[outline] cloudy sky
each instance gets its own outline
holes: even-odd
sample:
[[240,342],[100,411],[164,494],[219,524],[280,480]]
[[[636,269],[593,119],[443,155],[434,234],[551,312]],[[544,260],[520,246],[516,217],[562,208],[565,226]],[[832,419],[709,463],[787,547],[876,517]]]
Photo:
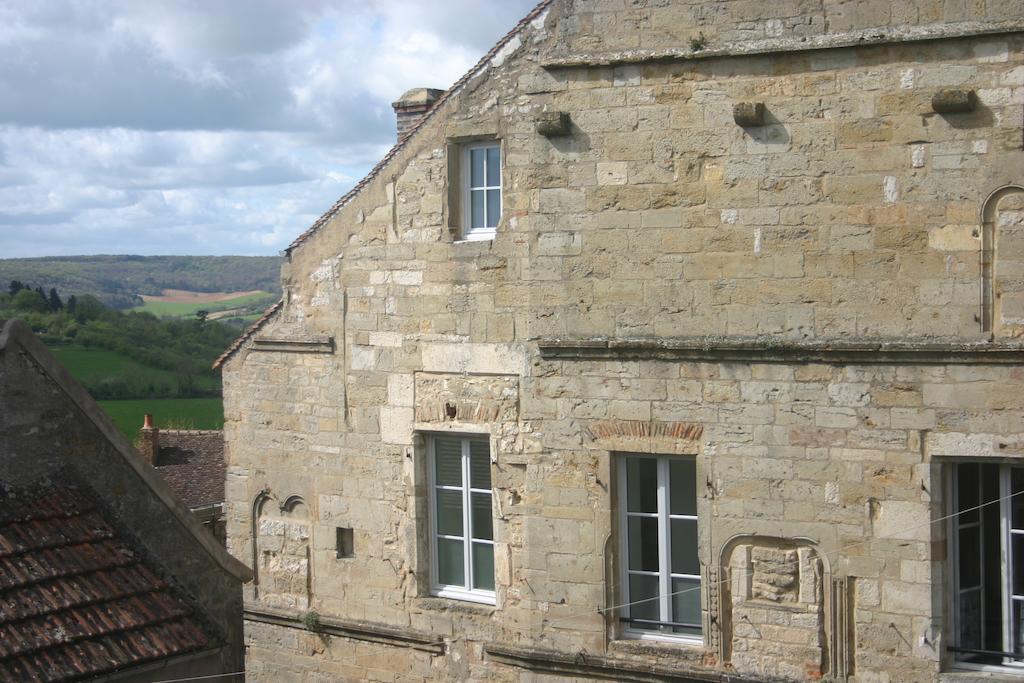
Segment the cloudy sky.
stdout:
[[394,115],[389,103],[412,86],[447,87],[471,66],[536,3],[531,0],[0,0],[0,258],[76,254],[276,254],[368,171],[394,141]]

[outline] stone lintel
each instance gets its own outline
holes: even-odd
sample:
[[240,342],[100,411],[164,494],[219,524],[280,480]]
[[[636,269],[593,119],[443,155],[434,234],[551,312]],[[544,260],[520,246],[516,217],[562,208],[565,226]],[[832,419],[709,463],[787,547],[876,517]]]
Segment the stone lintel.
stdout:
[[535,124],[536,133],[546,137],[560,137],[569,135],[571,131],[570,117],[567,112],[555,111],[541,112],[537,117]]
[[642,359],[683,361],[730,362],[806,362],[840,364],[975,364],[1024,365],[1024,343],[1017,341],[967,341],[936,338],[795,340],[778,337],[726,337],[722,336],[663,339],[581,339],[549,338],[537,340],[541,356],[546,359],[579,360],[605,360]]
[[657,50],[642,49],[600,53],[580,53],[542,59],[541,66],[546,69],[583,68],[615,66],[637,64],[792,53],[818,50],[883,45],[1017,33],[1024,30],[1024,20],[1009,20],[993,22],[968,21],[959,23],[909,27],[883,27],[794,38],[775,38],[727,43],[717,47],[700,49],[676,48]]
[[699,669],[695,663],[692,671],[685,671],[685,662],[672,667],[643,664],[616,657],[578,652],[564,652],[541,648],[519,647],[495,643],[484,644],[484,652],[489,660],[534,671],[558,674],[566,676],[593,677],[632,683],[695,683],[702,682],[739,683],[751,683],[755,680],[733,673]]
[[[445,651],[444,641],[430,634],[422,633],[408,629],[357,621],[344,621],[320,615],[316,632],[358,640],[373,642],[423,651],[436,655],[442,655]],[[247,605],[243,612],[246,620],[302,630],[310,630],[305,626],[304,613],[271,609],[261,606]]]
[[266,351],[300,353],[333,353],[335,349],[333,336],[318,336],[303,338],[274,338],[266,337],[254,339],[252,349],[258,351]]

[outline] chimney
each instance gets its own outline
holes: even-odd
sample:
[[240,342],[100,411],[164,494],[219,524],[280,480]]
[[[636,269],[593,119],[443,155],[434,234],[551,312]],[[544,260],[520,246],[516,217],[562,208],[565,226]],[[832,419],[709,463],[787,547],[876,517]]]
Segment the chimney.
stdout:
[[415,88],[404,93],[398,101],[391,103],[396,114],[397,124],[397,138],[400,142],[423,116],[444,93],[444,90],[429,88]]
[[137,442],[137,447],[143,458],[151,465],[156,465],[160,448],[159,441],[159,430],[153,425],[153,416],[145,413],[143,426],[139,431]]

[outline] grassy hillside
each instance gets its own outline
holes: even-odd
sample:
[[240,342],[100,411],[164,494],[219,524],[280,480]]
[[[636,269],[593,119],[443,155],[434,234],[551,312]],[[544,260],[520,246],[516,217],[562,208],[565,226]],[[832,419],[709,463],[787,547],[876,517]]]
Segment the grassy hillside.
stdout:
[[122,433],[134,440],[141,425],[145,414],[153,414],[157,428],[166,429],[223,429],[223,405],[220,398],[200,399],[155,399],[99,401],[100,405],[111,417]]
[[54,288],[66,299],[70,295],[92,294],[111,307],[130,308],[142,304],[140,295],[160,295],[166,288],[204,292],[245,292],[261,290],[269,293],[272,300],[280,296],[279,274],[281,261],[280,257],[198,256],[103,256],[53,257],[21,259],[0,259],[0,288],[6,289],[8,283],[15,279],[32,287]]
[[228,294],[215,301],[202,302],[154,300],[149,298],[145,299],[143,305],[134,308],[133,310],[147,312],[157,316],[191,317],[202,310],[212,313],[237,309],[245,309],[254,308],[265,309],[271,305],[277,300],[278,296],[266,291],[255,293]]
[[[181,386],[182,378],[177,372],[145,365],[117,352],[99,348],[55,347],[50,349],[60,362],[96,397],[124,395],[145,396],[164,396],[171,397],[180,395],[186,388]],[[216,377],[208,374],[201,374],[192,378],[192,390],[204,393],[216,393],[220,387]]]

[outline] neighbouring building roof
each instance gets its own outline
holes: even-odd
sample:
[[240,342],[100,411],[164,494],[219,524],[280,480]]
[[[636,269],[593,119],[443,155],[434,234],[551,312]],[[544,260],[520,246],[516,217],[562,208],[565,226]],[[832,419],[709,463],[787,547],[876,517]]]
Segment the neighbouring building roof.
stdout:
[[183,599],[181,591],[161,577],[160,570],[138,543],[118,528],[92,491],[68,469],[64,469],[55,477],[17,488],[0,487],[0,680],[74,681],[220,645],[211,627],[200,618],[198,610]]
[[223,432],[219,430],[159,430],[159,452],[155,466],[168,485],[182,501],[191,509],[224,502],[225,498],[224,492],[226,473]]

